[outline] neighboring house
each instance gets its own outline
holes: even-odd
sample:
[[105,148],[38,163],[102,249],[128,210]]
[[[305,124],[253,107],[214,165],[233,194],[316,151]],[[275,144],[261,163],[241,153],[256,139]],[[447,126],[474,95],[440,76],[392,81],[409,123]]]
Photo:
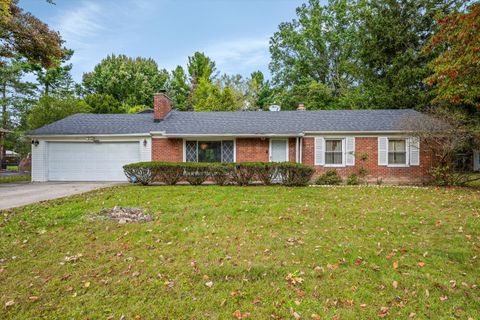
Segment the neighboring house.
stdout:
[[318,175],[334,168],[343,178],[365,167],[368,180],[374,181],[378,180],[394,182],[422,182],[430,178],[428,172],[432,162],[428,149],[410,134],[409,120],[428,116],[412,110],[349,110],[221,112],[182,112],[171,110],[170,100],[163,93],[154,95],[154,112],[138,114],[77,114],[30,132],[32,139],[32,181],[93,181],[126,180],[121,167],[126,164],[141,161],[220,161],[224,162],[269,161],[292,161],[314,167]]

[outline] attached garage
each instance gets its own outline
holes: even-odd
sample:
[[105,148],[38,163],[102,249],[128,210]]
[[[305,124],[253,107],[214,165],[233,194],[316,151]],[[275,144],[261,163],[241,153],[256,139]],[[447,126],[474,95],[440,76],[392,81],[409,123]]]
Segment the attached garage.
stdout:
[[127,141],[98,141],[94,142],[86,141],[39,141],[37,146],[32,148],[32,181],[127,181],[123,171],[123,166],[126,164],[143,161],[149,161],[151,158],[150,138],[146,139]]

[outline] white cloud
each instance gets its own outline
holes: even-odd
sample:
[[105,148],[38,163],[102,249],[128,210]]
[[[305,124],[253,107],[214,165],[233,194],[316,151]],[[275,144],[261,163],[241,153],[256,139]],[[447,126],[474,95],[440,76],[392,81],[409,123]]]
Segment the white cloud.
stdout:
[[269,38],[265,36],[266,37],[246,38],[242,38],[218,43],[204,49],[205,54],[214,60],[219,68],[223,72],[238,72],[243,69],[248,69],[253,70],[268,63],[270,57],[268,48],[269,46]]
[[69,11],[63,14],[59,20],[58,28],[63,38],[72,45],[84,44],[88,44],[88,38],[94,36],[104,28],[99,22],[102,9],[97,3],[89,2],[83,2],[80,6]]

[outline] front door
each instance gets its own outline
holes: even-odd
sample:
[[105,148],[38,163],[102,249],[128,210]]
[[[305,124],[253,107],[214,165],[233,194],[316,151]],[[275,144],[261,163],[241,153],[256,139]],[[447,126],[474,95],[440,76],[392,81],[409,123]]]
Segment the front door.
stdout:
[[270,161],[273,162],[284,162],[288,161],[288,140],[286,139],[271,139],[270,142]]

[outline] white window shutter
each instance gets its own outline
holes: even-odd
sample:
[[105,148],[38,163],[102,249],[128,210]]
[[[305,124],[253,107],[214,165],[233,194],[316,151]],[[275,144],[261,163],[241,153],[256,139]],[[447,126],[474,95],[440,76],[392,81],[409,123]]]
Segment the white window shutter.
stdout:
[[411,137],[409,140],[409,151],[410,165],[415,166],[421,165],[420,164],[420,143],[418,138],[416,137]]
[[345,140],[345,145],[346,145],[345,149],[346,155],[345,160],[346,158],[346,165],[349,166],[354,166],[355,164],[355,137],[347,137]]
[[325,161],[325,157],[324,152],[325,154],[324,138],[322,137],[316,137],[315,140],[315,165],[324,165]]
[[378,137],[378,165],[380,166],[384,166],[388,165],[388,139],[385,137]]

